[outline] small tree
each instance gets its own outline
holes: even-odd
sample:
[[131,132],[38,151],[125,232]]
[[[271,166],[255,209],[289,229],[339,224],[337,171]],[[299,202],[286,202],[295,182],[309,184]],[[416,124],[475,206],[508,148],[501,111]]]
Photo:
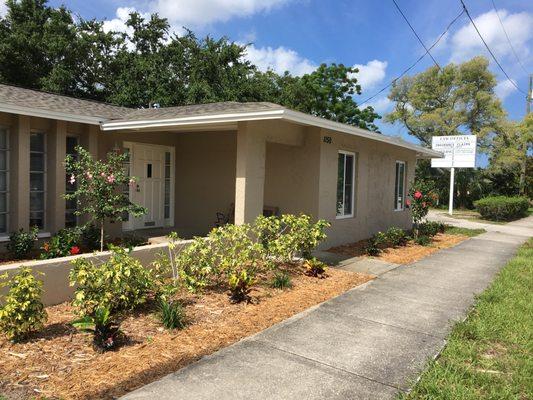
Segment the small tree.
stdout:
[[65,200],[75,200],[77,204],[76,215],[89,214],[100,228],[100,251],[104,250],[104,225],[106,221],[122,221],[125,215],[129,213],[135,217],[141,216],[146,213],[146,209],[131,202],[123,190],[127,185],[135,186],[135,178],[127,175],[124,168],[124,163],[127,159],[127,153],[109,152],[105,160],[94,160],[88,151],[79,146],[75,148],[79,157],[67,156],[65,162],[66,170],[69,177],[69,183],[76,186],[76,190],[72,193],[65,194]]
[[406,205],[410,208],[412,215],[414,226],[413,232],[416,239],[418,237],[419,227],[421,223],[425,218],[428,213],[430,207],[436,204],[438,197],[430,183],[423,181],[413,182],[409,191],[409,197],[406,201]]

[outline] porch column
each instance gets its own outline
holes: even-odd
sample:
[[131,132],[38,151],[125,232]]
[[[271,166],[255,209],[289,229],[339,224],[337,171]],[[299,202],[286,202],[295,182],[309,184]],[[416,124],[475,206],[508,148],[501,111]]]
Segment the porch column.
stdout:
[[48,145],[47,169],[48,173],[47,182],[47,230],[53,233],[65,227],[65,200],[63,196],[65,192],[65,167],[64,162],[66,155],[67,122],[56,120],[54,130],[48,136]]
[[87,150],[96,160],[98,157],[98,137],[99,127],[95,125],[88,125],[85,134],[81,136],[80,141],[80,146]]
[[259,132],[253,132],[253,123],[243,122],[238,124],[237,137],[236,183],[235,204],[235,225],[253,222],[256,217],[262,214],[263,210],[265,171],[266,144],[264,135]]
[[30,158],[30,117],[22,115],[18,115],[11,134],[11,148],[10,155],[11,159],[10,178],[10,200],[9,231],[14,231],[22,228],[26,230],[29,229],[29,202],[30,182],[29,178]]

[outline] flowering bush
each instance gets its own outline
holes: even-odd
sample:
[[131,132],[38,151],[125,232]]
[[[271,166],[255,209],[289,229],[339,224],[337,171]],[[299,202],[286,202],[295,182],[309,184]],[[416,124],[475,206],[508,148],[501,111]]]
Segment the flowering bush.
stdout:
[[79,254],[81,251],[79,245],[82,234],[82,229],[78,227],[74,228],[67,228],[59,230],[50,240],[44,243],[41,248],[42,251],[40,257],[43,259],[47,259]]
[[113,152],[108,153],[106,160],[93,160],[92,156],[79,145],[76,149],[78,154],[76,158],[70,155],[66,157],[65,163],[67,174],[70,175],[69,181],[73,186],[76,182],[76,190],[72,193],[65,194],[65,200],[75,200],[77,204],[77,214],[87,214],[95,220],[100,228],[100,251],[104,250],[104,224],[106,220],[115,221],[121,221],[124,215],[131,213],[135,218],[147,212],[143,207],[133,204],[122,190],[127,185],[136,186],[135,178],[127,176],[124,166],[128,154]]
[[406,204],[411,210],[414,226],[414,236],[417,237],[418,233],[418,228],[420,224],[425,218],[428,213],[430,207],[434,205],[438,199],[437,195],[433,190],[432,185],[423,181],[412,183],[409,193],[410,200],[408,198]]

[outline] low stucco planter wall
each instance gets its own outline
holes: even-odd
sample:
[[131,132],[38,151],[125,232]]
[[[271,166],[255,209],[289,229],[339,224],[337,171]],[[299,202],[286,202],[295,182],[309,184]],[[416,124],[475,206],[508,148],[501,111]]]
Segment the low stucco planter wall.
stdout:
[[[54,305],[70,300],[73,294],[73,288],[69,286],[69,274],[72,267],[71,261],[77,258],[86,258],[96,261],[106,261],[112,252],[106,251],[58,258],[46,260],[38,260],[9,264],[0,266],[0,274],[7,272],[9,276],[16,274],[19,269],[23,266],[31,267],[36,273],[44,273],[37,278],[43,281],[43,296],[42,300],[45,306]],[[140,246],[133,249],[131,255],[147,267],[154,261],[159,253],[163,252],[168,253],[168,243],[158,244]],[[179,246],[185,247],[191,242],[191,240],[179,241]],[[0,290],[0,297],[4,295],[8,292],[9,288],[5,287]]]

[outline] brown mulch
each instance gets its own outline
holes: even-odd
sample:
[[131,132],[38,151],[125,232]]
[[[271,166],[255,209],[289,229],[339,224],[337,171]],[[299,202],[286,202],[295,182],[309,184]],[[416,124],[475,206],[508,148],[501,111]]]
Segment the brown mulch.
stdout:
[[292,277],[293,288],[284,291],[264,286],[258,287],[253,293],[252,303],[231,304],[226,293],[209,293],[201,295],[180,294],[181,300],[185,303],[188,325],[185,329],[178,331],[165,331],[157,320],[153,307],[148,306],[123,322],[122,329],[128,341],[118,350],[102,354],[95,352],[92,348],[90,335],[78,332],[69,323],[74,319],[72,307],[66,303],[47,308],[49,320],[44,330],[25,343],[14,344],[0,337],[0,393],[10,399],[23,399],[41,395],[50,398],[75,399],[104,399],[115,398],[177,370],[201,358],[246,337],[256,333],[293,315],[372,279],[369,275],[329,269],[324,280],[296,274]]
[[[463,235],[455,235],[439,233],[432,238],[432,243],[427,246],[422,246],[410,241],[406,246],[385,248],[379,256],[371,257],[384,261],[399,264],[410,264],[428,256],[442,249],[452,247],[469,238]],[[352,257],[364,256],[369,257],[365,253],[364,249],[367,243],[366,239],[358,242],[328,249],[327,251]]]

